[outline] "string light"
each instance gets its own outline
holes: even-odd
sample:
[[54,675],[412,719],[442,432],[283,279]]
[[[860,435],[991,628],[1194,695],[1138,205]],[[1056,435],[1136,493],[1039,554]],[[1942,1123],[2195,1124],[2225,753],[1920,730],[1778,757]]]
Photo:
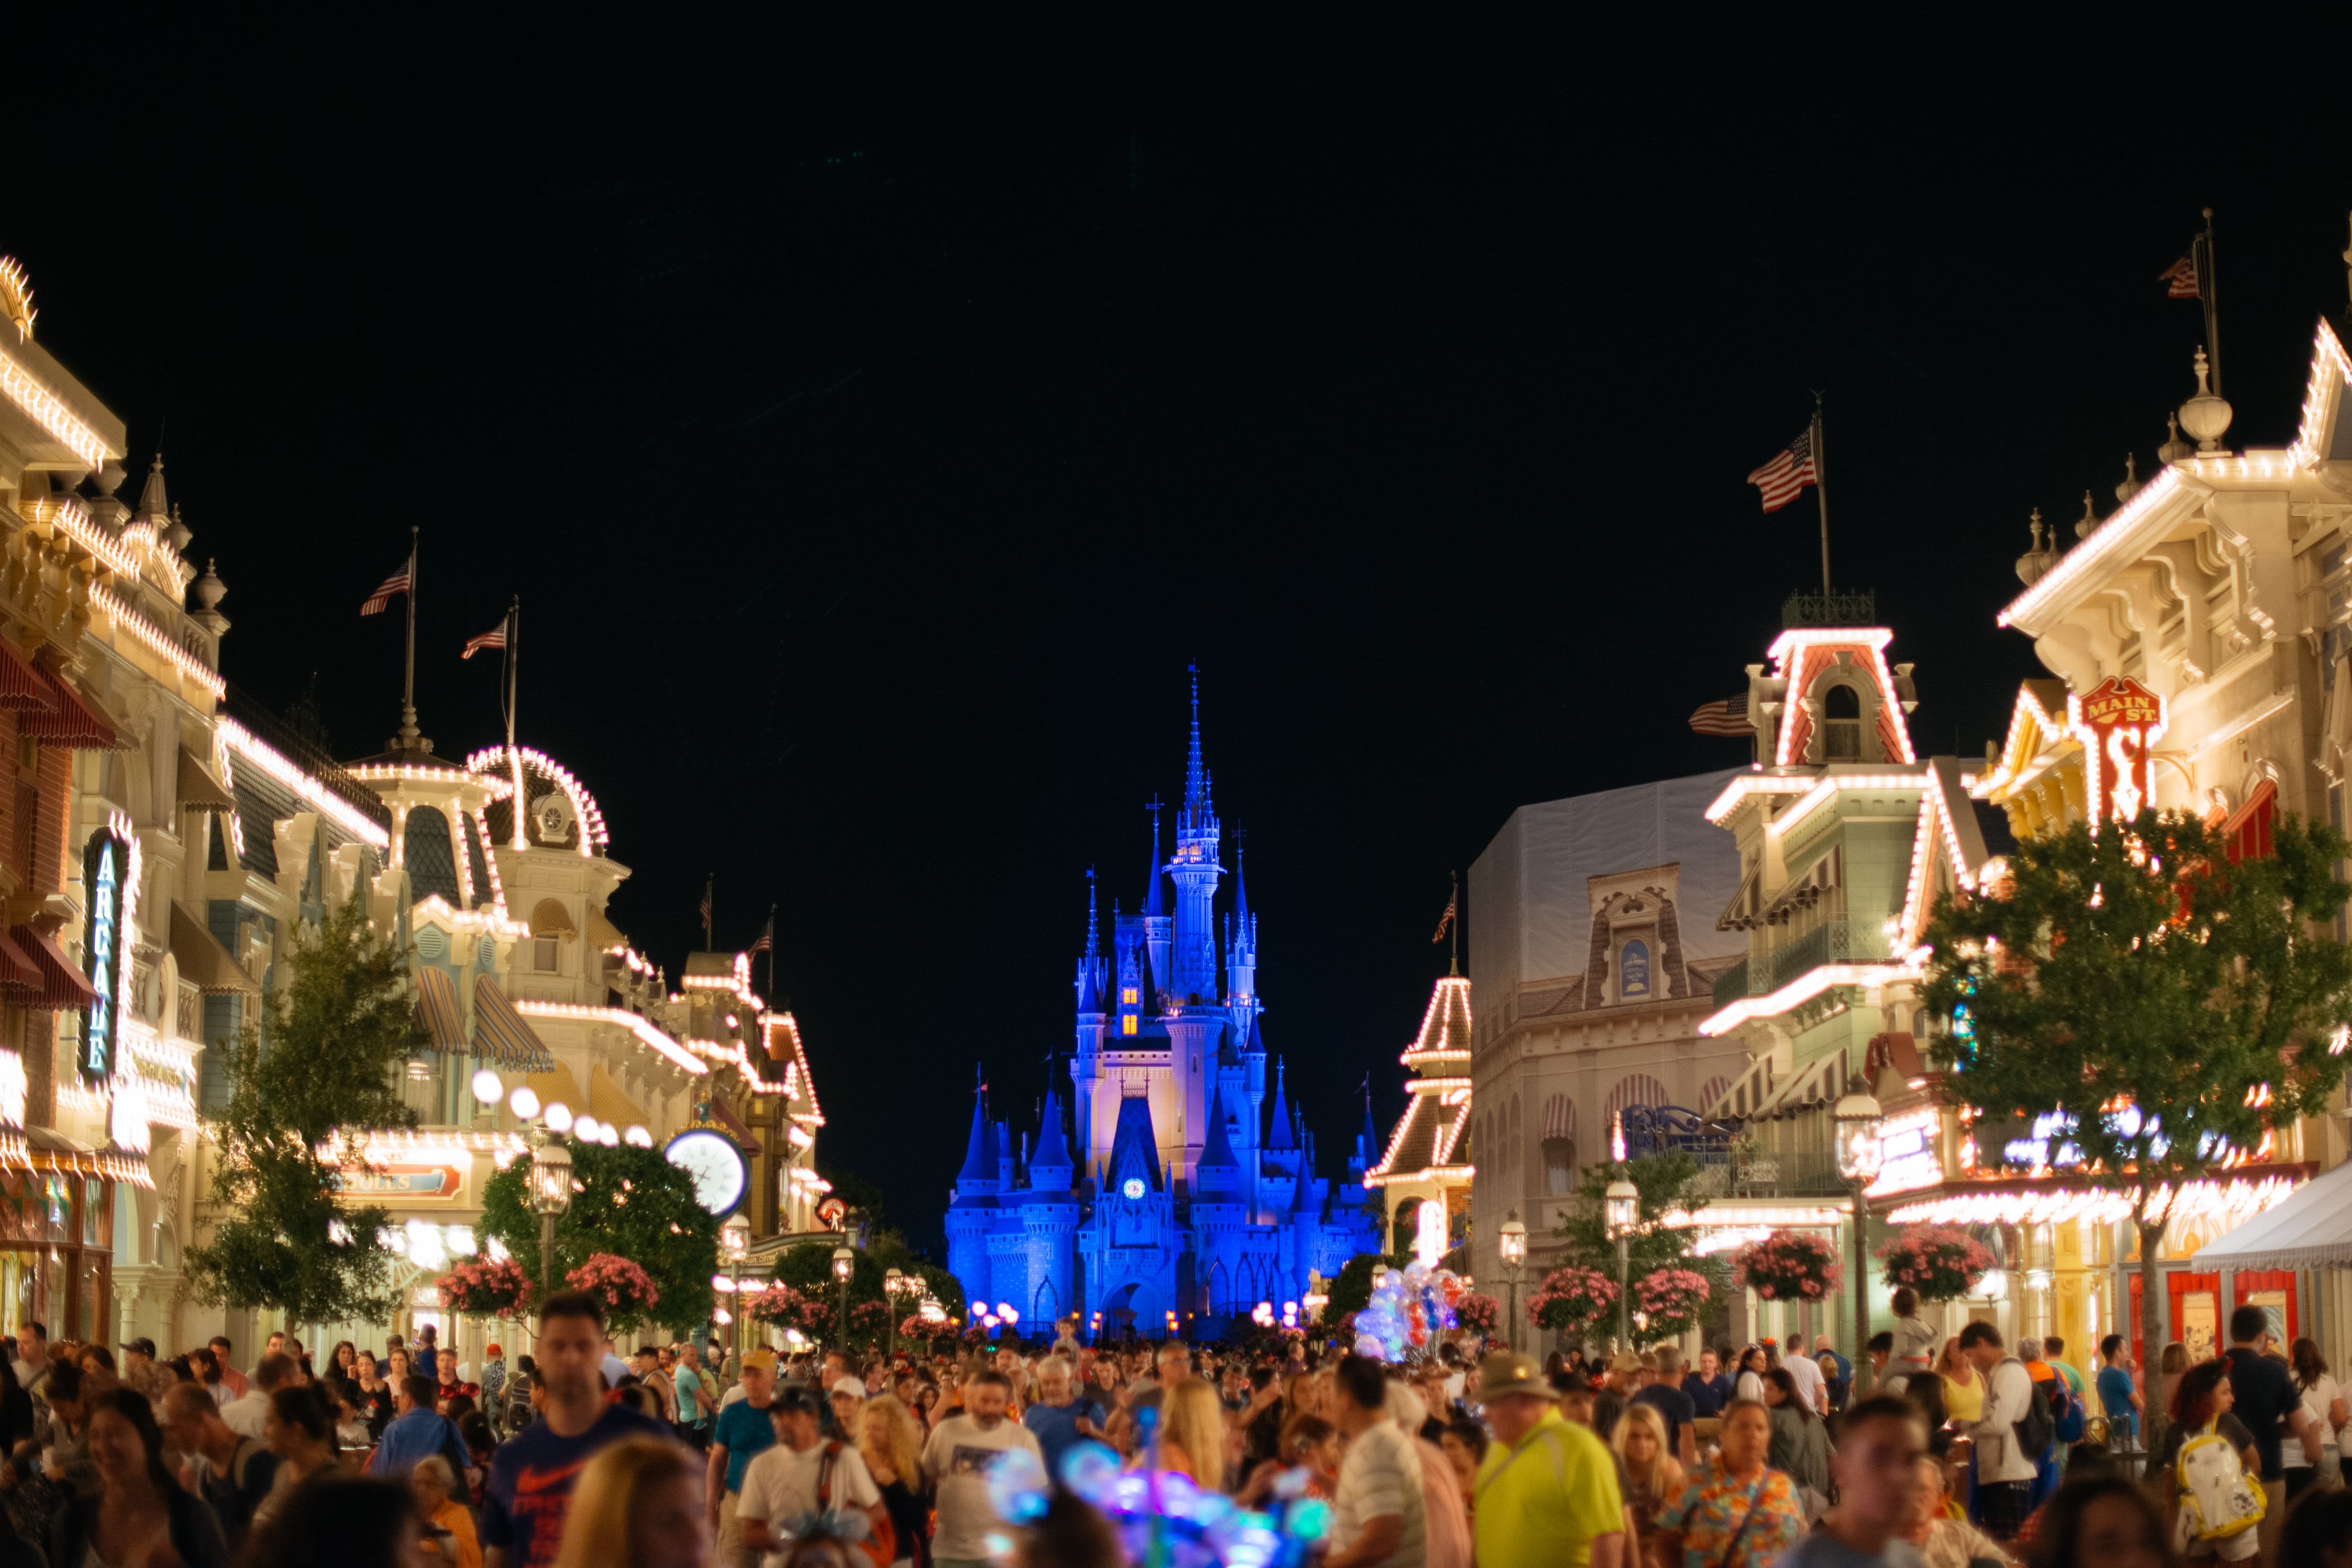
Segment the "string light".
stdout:
[[135,580],[141,575],[138,561],[121,542],[109,536],[99,527],[79,498],[69,494],[52,498],[37,510],[37,519],[51,524],[118,576]]
[[88,588],[92,607],[106,616],[110,625],[119,630],[127,628],[135,637],[174,666],[182,677],[196,685],[217,701],[226,697],[226,684],[220,676],[106,585],[93,582]]
[[2333,371],[2337,386],[2352,384],[2352,361],[2324,316],[2318,324],[2315,339],[2314,358],[2297,436],[2284,457],[2297,468],[2309,468],[2318,460],[2321,421],[2326,412],[2327,373]]
[[2179,465],[2170,465],[2104,521],[1996,617],[1998,626],[2032,631],[2032,626],[2022,626],[2053,602],[2058,589],[2119,552],[2131,528],[2183,487],[2183,471]]
[[216,718],[216,727],[237,755],[257,764],[304,802],[337,823],[354,837],[379,849],[390,849],[390,833],[275,750],[262,742],[234,720],[223,715]]
[[[1987,1193],[1946,1192],[1933,1198],[1898,1206],[1887,1215],[1888,1223],[2042,1225],[2088,1218],[2101,1224],[2113,1224],[2132,1215],[2134,1198],[2130,1192],[2096,1188],[2059,1188],[2036,1191],[2013,1189]],[[2281,1174],[2256,1178],[2234,1177],[2225,1183],[2206,1179],[2157,1189],[2146,1214],[2150,1220],[2162,1220],[2224,1216],[2231,1226],[2282,1201],[2301,1184],[2297,1179]]]
[[[535,748],[516,747],[513,761],[537,769],[568,796],[579,826],[579,855],[592,858],[595,848],[609,846],[609,837],[601,810],[593,796],[569,770]],[[506,746],[480,750],[467,758],[467,771],[481,774],[509,762]],[[522,795],[517,784],[517,833],[520,834]],[[518,837],[517,847],[524,847]]]
[[1699,1036],[1716,1037],[1755,1017],[1769,1017],[1788,1011],[1813,996],[1836,986],[1878,984],[1895,978],[1914,976],[1919,972],[1907,962],[1821,964],[1772,994],[1738,1001],[1702,1021],[1696,1028]]
[[105,437],[14,355],[0,349],[0,388],[26,416],[79,457],[89,469],[101,469],[110,458],[121,456]]
[[524,1016],[608,1024],[628,1029],[644,1044],[688,1073],[699,1075],[711,1071],[708,1064],[679,1045],[640,1015],[624,1009],[516,998],[513,1005]]

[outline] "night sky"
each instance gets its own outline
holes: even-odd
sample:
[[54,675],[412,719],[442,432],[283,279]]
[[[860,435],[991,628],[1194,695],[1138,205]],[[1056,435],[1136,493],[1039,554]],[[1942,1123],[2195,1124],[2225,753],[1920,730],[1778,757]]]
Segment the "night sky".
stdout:
[[1244,829],[1268,1040],[1336,1164],[1368,1069],[1383,1128],[1402,1104],[1400,1050],[1446,960],[1428,941],[1448,888],[1518,804],[1735,763],[1743,745],[1687,731],[1692,708],[1741,689],[1790,590],[1818,580],[1811,500],[1765,518],[1742,478],[1797,432],[1824,389],[1838,585],[1871,589],[1918,679],[1920,749],[1980,752],[2035,661],[1995,624],[2032,506],[2070,525],[2088,487],[2106,511],[2127,449],[2147,475],[2202,330],[2158,282],[2210,204],[2220,215],[2224,366],[2238,445],[2291,437],[2317,313],[2342,310],[2348,177],[2328,120],[2288,68],[2139,16],[2095,39],[1997,27],[1950,36],[1705,30],[1646,11],[1614,38],[1576,7],[1545,34],[1422,12],[1402,26],[1160,13],[1119,34],[1101,21],[814,5],[742,29],[563,36],[410,28],[333,37],[110,26],[89,10],[18,55],[15,171],[0,245],[31,270],[43,342],[131,424],[133,479],[160,437],[194,542],[228,584],[226,674],[273,706],[316,690],[337,753],[376,752],[397,723],[400,616],[354,614],[422,524],[420,709],[444,754],[498,739],[497,664],[456,654],[520,593],[523,736],[577,770],[611,820],[621,924],[674,973],[715,870],[721,944],[742,946],[778,905],[778,985],[803,1024],[826,1113],[824,1162],[874,1179],[911,1236],[935,1236],[982,1058],[1003,1112],[1025,1120],[1069,1028],[1087,867],[1131,910],[1143,891],[1150,797],[1181,795],[1187,663],[1201,667],[1204,733],[1229,848]]

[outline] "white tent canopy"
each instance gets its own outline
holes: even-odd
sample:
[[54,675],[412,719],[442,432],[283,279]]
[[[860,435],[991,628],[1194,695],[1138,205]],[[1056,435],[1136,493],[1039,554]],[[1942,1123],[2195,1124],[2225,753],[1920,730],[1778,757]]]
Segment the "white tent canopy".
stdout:
[[2200,1271],[2287,1269],[2326,1267],[2352,1268],[2352,1161],[2326,1172],[2194,1255],[2193,1265]]

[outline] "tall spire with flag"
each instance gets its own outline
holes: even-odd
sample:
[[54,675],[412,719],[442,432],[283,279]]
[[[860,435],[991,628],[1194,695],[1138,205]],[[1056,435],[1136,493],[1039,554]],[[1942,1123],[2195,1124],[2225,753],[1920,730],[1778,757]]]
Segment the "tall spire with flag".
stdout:
[[403,596],[406,602],[406,629],[402,724],[389,749],[401,752],[431,752],[431,742],[422,737],[417,722],[415,697],[415,665],[416,615],[415,597],[419,527],[412,525],[411,549],[406,561],[365,598],[360,610],[361,616],[373,616],[387,608],[393,596]]
[[715,873],[708,873],[706,883],[706,889],[699,905],[698,913],[705,935],[704,951],[715,951],[714,922]]
[[1448,901],[1442,914],[1440,922],[1433,938],[1433,943],[1444,940],[1451,931],[1454,934],[1453,959],[1449,973],[1455,977],[1459,975],[1458,896],[1458,872],[1456,872]]
[[[2222,392],[2218,331],[2218,275],[2214,250],[2213,209],[2202,208],[2205,228],[2193,237],[2189,253],[2158,276],[2167,286],[2168,298],[2199,300],[2203,312],[2210,392],[2218,397]],[[2352,251],[2347,251],[2347,260],[2352,260]]]

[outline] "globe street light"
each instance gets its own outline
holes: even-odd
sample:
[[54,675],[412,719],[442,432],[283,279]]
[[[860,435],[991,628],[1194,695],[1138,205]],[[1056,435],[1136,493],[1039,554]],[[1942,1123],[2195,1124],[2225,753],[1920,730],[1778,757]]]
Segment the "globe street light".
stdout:
[[1507,1271],[1508,1286],[1508,1345],[1514,1351],[1518,1350],[1520,1339],[1517,1305],[1517,1293],[1527,1254],[1528,1230],[1513,1208],[1498,1229],[1497,1237],[1501,1260]]
[[886,1271],[883,1282],[889,1321],[886,1324],[886,1363],[895,1358],[895,1336],[898,1320],[899,1307],[898,1299],[903,1289],[906,1276],[894,1266]]
[[848,1312],[847,1293],[856,1261],[856,1253],[845,1245],[835,1247],[832,1255],[832,1268],[839,1285],[839,1315],[837,1324],[836,1344],[845,1352],[848,1331]]
[[1630,1241],[1638,1219],[1639,1192],[1634,1184],[1622,1175],[1609,1184],[1604,1195],[1604,1224],[1616,1245],[1620,1294],[1620,1318],[1619,1350],[1631,1350],[1630,1305],[1629,1298]]
[[568,1211],[572,1202],[573,1166],[570,1152],[560,1139],[550,1136],[543,1128],[534,1127],[530,1134],[531,1165],[530,1204],[541,1218],[541,1295],[542,1302],[555,1289],[555,1244],[557,1219]]
[[1854,1346],[1857,1373],[1867,1365],[1868,1308],[1866,1237],[1867,1220],[1866,1188],[1877,1178],[1883,1161],[1883,1113],[1878,1100],[1857,1089],[1839,1099],[1832,1110],[1837,1168],[1852,1188],[1854,1261]]
[[[747,1215],[739,1210],[721,1225],[719,1231],[721,1249],[729,1267],[733,1293],[740,1298],[741,1268],[747,1256],[751,1232],[751,1225]],[[739,1360],[743,1351],[743,1314],[739,1303],[738,1310],[733,1313],[735,1347]]]

